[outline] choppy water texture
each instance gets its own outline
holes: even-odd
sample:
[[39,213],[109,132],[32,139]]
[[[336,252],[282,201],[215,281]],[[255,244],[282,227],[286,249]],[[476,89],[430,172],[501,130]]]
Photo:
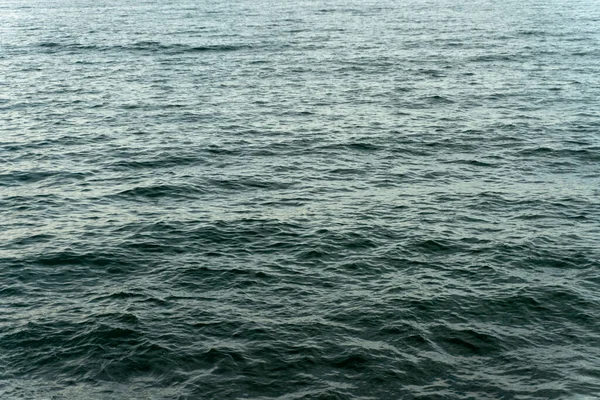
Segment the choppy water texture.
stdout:
[[11,0],[0,3],[0,395],[1,399],[581,399],[600,394],[600,7],[596,1],[420,1],[171,1]]

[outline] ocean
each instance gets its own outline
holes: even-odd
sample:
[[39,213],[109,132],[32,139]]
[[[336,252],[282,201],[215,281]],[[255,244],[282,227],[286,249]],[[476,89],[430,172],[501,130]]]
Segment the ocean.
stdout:
[[592,399],[600,397],[600,4],[591,0],[470,0],[374,0],[227,1],[5,0],[0,3],[0,399]]

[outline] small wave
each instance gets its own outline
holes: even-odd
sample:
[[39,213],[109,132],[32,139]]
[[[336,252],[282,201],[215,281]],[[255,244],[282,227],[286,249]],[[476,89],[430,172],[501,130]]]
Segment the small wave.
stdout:
[[49,185],[62,185],[71,182],[84,180],[91,175],[90,173],[80,172],[54,171],[16,171],[9,174],[0,175],[0,187],[5,186],[20,186],[24,184],[42,183]]
[[205,163],[204,159],[197,156],[191,156],[167,154],[159,154],[151,159],[139,160],[119,160],[110,164],[110,167],[116,170],[129,170],[165,168],[178,167]]
[[486,167],[491,168],[496,167],[499,165],[492,163],[476,160],[452,160],[450,161],[445,161],[445,163],[456,164],[461,164],[478,167]]
[[470,329],[464,330],[454,330],[444,327],[441,329],[434,329],[432,333],[434,335],[432,340],[440,344],[446,352],[455,355],[466,356],[470,355],[487,356],[500,352],[504,350],[500,339],[492,335],[478,332]]
[[517,32],[519,35],[526,36],[546,36],[548,33],[544,31],[540,30],[529,30],[523,29],[525,30],[520,30]]
[[429,239],[417,242],[414,245],[418,248],[426,251],[430,253],[446,253],[458,249],[459,247],[447,241],[443,240],[438,240]]
[[437,78],[441,77],[445,77],[446,75],[443,71],[436,69],[418,69],[417,72],[419,74]]
[[454,101],[444,96],[436,95],[432,95],[434,96],[429,96],[424,99],[426,101],[430,103],[437,104],[452,104],[455,102]]
[[228,52],[252,49],[252,45],[242,44],[213,44],[201,45],[177,44],[165,44],[160,42],[150,41],[140,41],[125,45],[103,45],[70,43],[48,42],[40,42],[38,46],[41,50],[51,53],[64,52],[103,52],[126,51],[156,53],[160,53],[170,55],[192,53],[217,52]]
[[521,58],[511,54],[485,54],[470,58],[470,61],[475,62],[505,62],[516,61]]
[[371,152],[381,150],[385,147],[376,144],[364,142],[348,142],[346,143],[336,143],[324,145],[320,145],[314,148],[314,150],[323,150],[328,151],[343,150],[355,152],[357,151],[362,152]]
[[62,45],[56,42],[41,42],[39,45],[39,47],[48,48],[58,47]]
[[519,152],[520,156],[537,157],[542,157],[554,160],[559,159],[563,159],[569,161],[576,160],[582,162],[588,162],[595,163],[600,161],[600,148],[592,147],[585,149],[557,149],[546,146],[539,146],[524,149]]
[[160,184],[155,185],[136,187],[124,190],[115,194],[114,196],[119,197],[140,200],[149,199],[172,198],[193,198],[200,194],[206,193],[206,190],[202,187],[195,185],[185,184],[187,185]]
[[172,44],[164,44],[159,42],[149,41],[140,41],[132,44],[128,46],[124,46],[123,49],[127,50],[142,51],[159,52],[169,54],[198,53],[207,52],[226,52],[242,50],[251,48],[251,46],[247,45],[222,44],[202,45]]
[[277,181],[269,181],[263,180],[242,178],[236,179],[220,179],[214,178],[207,181],[212,186],[223,189],[229,190],[252,189],[276,190],[287,189],[295,185],[293,182]]

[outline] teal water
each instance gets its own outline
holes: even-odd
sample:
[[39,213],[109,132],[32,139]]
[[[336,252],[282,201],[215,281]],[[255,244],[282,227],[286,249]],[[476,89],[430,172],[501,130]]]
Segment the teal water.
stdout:
[[525,0],[453,2],[444,0],[252,2],[175,0],[171,1],[10,0],[0,3],[0,399],[593,399],[600,391],[600,6],[594,1]]

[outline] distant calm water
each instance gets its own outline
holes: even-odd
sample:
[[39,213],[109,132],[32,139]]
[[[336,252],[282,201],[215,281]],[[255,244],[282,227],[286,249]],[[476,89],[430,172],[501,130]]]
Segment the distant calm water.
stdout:
[[600,396],[600,4],[595,0],[450,1],[440,0],[225,1],[3,0],[0,4],[0,399],[591,399]]

